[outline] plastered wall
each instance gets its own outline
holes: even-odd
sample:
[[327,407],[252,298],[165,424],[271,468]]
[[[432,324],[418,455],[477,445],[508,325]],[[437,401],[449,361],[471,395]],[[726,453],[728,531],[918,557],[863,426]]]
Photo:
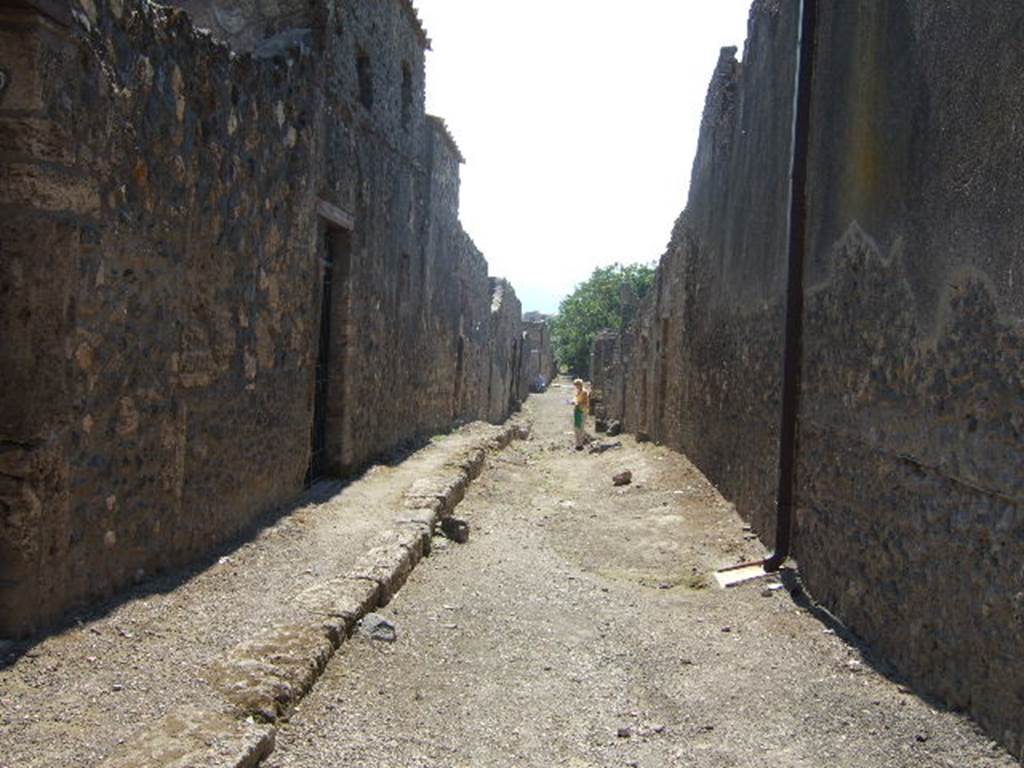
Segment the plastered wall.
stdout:
[[[1024,749],[1024,308],[1019,122],[1024,96],[1019,76],[1024,9],[1012,2],[978,5],[891,0],[877,3],[820,2],[810,136],[807,254],[794,549],[802,576],[813,594],[898,667],[919,689],[969,713],[1019,756]],[[771,546],[773,542],[785,292],[787,188],[797,3],[756,2],[753,6],[743,62],[725,48],[710,83],[689,200],[658,268],[657,286],[618,341],[604,388],[625,387],[625,426],[687,452]]]

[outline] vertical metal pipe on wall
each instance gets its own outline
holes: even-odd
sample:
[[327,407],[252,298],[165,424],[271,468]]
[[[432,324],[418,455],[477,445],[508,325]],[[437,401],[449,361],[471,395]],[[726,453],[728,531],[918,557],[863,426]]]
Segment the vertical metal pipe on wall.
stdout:
[[774,553],[763,563],[764,571],[778,570],[790,553],[798,452],[797,426],[801,377],[804,293],[803,288],[807,210],[806,196],[811,97],[813,75],[817,8],[817,0],[801,0],[794,97],[788,216],[788,257],[783,382],[778,471],[777,510]]

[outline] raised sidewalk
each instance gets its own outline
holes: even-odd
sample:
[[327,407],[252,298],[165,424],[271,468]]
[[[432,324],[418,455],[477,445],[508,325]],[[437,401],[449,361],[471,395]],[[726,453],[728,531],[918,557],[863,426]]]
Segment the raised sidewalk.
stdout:
[[317,487],[296,507],[253,538],[203,570],[146,585],[101,616],[85,617],[74,627],[25,646],[10,648],[0,670],[0,768],[50,765],[173,768],[254,766],[273,750],[277,724],[316,682],[324,667],[364,614],[388,602],[423,555],[428,555],[436,526],[462,499],[468,484],[482,472],[488,455],[529,434],[525,422],[512,420],[499,427],[476,422],[434,441],[396,465],[375,465],[354,482]]

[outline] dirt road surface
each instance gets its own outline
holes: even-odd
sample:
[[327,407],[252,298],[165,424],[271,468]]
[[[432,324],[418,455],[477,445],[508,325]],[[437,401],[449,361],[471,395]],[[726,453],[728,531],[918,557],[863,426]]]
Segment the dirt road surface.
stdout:
[[409,513],[402,505],[403,495],[416,481],[437,472],[469,446],[493,438],[502,428],[475,422],[435,440],[402,461],[378,464],[347,484],[325,483],[315,488],[285,515],[269,518],[257,536],[190,572],[172,574],[146,583],[107,606],[82,614],[76,622],[32,643],[0,648],[0,768],[72,768],[97,765],[149,724],[166,715],[183,713],[221,700],[211,681],[211,666],[229,649],[271,627],[302,621],[305,613],[296,598],[305,590],[346,574],[380,534]]
[[[472,525],[469,543],[438,545],[382,614],[398,628],[394,643],[356,637],[342,646],[320,681],[278,733],[276,750],[265,763],[273,768],[337,766],[481,767],[492,766],[687,766],[717,768],[748,766],[881,768],[934,766],[1003,768],[1019,765],[966,719],[928,703],[887,673],[884,663],[782,586],[762,581],[724,591],[712,585],[714,568],[763,553],[732,509],[682,455],[625,436],[601,441],[620,445],[595,454],[571,451],[569,390],[560,384],[525,405],[534,437],[495,456],[456,513]],[[612,475],[630,469],[633,483],[615,488]]]

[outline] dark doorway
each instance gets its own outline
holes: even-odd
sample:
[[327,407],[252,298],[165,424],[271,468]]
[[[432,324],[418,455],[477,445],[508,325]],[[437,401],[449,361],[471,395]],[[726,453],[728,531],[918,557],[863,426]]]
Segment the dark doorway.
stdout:
[[510,376],[508,400],[507,406],[509,415],[513,412],[517,404],[518,386],[518,382],[521,376],[523,343],[519,340],[513,340],[511,361],[510,366]]
[[373,80],[370,57],[365,52],[360,52],[357,56],[356,64],[359,99],[363,106],[368,110],[372,109],[374,99],[373,90]]
[[344,304],[345,297],[342,289],[347,276],[350,251],[350,233],[343,229],[328,226],[324,234],[321,287],[320,296],[320,319],[314,381],[313,422],[311,432],[311,448],[310,461],[306,477],[306,485],[310,486],[327,474],[329,466],[329,424],[339,424],[338,413],[339,403],[335,403],[330,409],[332,418],[328,419],[330,389],[332,374],[339,380],[343,374],[343,345],[336,361],[332,353],[332,323],[336,295]]

